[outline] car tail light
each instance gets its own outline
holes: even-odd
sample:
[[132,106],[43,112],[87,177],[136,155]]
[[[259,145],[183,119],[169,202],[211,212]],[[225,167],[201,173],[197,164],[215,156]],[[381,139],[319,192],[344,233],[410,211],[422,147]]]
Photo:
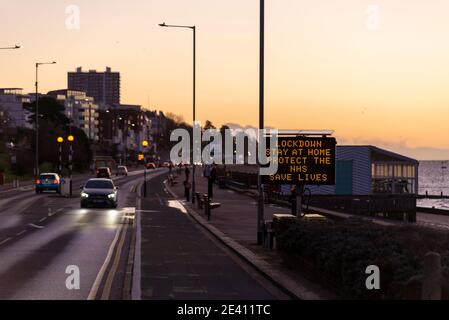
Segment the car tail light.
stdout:
[[53,184],[58,184],[58,180],[55,179],[53,182],[55,183]]
[[36,184],[38,185],[42,182],[40,180],[36,180]]

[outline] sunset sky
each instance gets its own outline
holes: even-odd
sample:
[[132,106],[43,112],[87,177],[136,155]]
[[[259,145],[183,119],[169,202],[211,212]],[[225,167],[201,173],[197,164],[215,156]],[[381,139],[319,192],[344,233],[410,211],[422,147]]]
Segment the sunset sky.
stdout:
[[[267,0],[266,11],[266,125],[282,129],[333,129],[340,144],[373,144],[422,159],[449,159],[449,153],[449,16],[449,0]],[[217,125],[224,123],[237,123],[243,125],[258,125],[258,0],[74,0],[70,1],[54,0],[0,0],[0,47],[18,43],[25,47],[17,51],[0,51],[0,87],[23,87],[26,92],[34,90],[34,62],[57,60],[58,66],[43,66],[41,74],[41,92],[67,87],[67,72],[79,67],[103,71],[106,66],[122,73],[122,103],[141,104],[152,108],[183,115],[186,120],[191,120],[192,35],[189,30],[159,28],[158,23],[198,25],[198,118],[203,121],[209,119]],[[66,28],[67,5],[78,5],[80,9],[80,30],[70,30]]]

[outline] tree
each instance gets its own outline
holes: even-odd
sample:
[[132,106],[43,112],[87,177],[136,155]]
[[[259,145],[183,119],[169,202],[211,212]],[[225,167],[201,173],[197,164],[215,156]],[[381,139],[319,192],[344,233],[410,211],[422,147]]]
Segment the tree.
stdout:
[[[64,111],[65,107],[54,98],[46,96],[39,98],[39,118],[40,122],[50,123],[58,127],[66,127],[70,123],[69,119],[65,116]],[[31,103],[25,103],[24,108],[31,113],[31,116],[28,123],[34,124],[36,119],[36,101]]]
[[[39,101],[39,163],[48,162],[52,163],[56,170],[56,165],[59,159],[59,146],[56,140],[59,136],[63,137],[65,141],[63,145],[63,160],[67,165],[68,161],[69,147],[67,142],[67,138],[69,134],[69,128],[70,122],[64,113],[65,107],[52,97],[41,97]],[[81,170],[88,168],[92,160],[91,144],[87,136],[83,130],[72,126],[72,134],[75,138],[73,145],[74,155],[73,162],[75,169]],[[30,123],[34,124],[36,116],[36,103],[25,103],[23,107],[31,113]],[[35,144],[31,143],[34,149],[33,152],[35,152]]]
[[212,123],[210,120],[206,120],[204,127],[204,130],[208,130],[212,129],[215,130],[216,128]]

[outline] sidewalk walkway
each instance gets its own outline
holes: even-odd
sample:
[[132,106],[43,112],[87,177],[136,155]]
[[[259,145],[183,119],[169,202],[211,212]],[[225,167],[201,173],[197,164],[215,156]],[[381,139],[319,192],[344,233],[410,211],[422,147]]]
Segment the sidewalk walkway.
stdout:
[[[207,222],[203,210],[198,209],[197,204],[188,203],[184,201],[184,205],[195,215],[198,222],[208,229],[235,251],[248,260],[252,260],[259,264],[258,269],[266,274],[276,282],[284,284],[288,286],[287,290],[298,297],[306,299],[333,299],[337,298],[333,293],[291,271],[284,266],[281,258],[275,250],[269,250],[257,245],[257,202],[249,197],[227,189],[219,189],[215,184],[213,202],[219,202],[222,207],[212,210],[211,221]],[[265,220],[271,220],[274,214],[290,214],[290,209],[268,204],[265,208]],[[184,199],[184,189],[183,182],[185,178],[184,174],[179,176],[175,175],[177,183],[173,186],[167,186],[179,199]],[[201,175],[201,170],[196,170],[199,171],[196,181],[196,192],[203,194],[207,193],[207,180]]]
[[188,215],[180,201],[176,199],[165,190],[163,182],[167,177],[165,175],[152,179],[149,185],[147,198],[141,198],[141,210],[139,210],[140,241],[141,245],[139,261],[140,275],[140,297],[144,300],[272,300],[288,298],[283,292],[267,281],[258,281],[257,276],[245,271],[244,267],[234,256],[227,254],[222,244],[200,226]]
[[[222,207],[212,210],[211,217],[211,224],[219,229],[235,240],[243,244],[257,244],[257,204],[256,200],[228,189],[220,189],[214,184],[214,193],[213,202],[220,202]],[[289,209],[274,205],[269,205],[265,207],[265,220],[271,220],[274,214],[288,214],[292,213]],[[196,181],[196,191],[202,195],[207,193],[207,181],[199,171]],[[183,182],[186,177],[183,173],[177,180],[177,185],[170,187],[181,199],[184,195],[184,189]],[[191,207],[204,216],[204,212],[193,206]]]

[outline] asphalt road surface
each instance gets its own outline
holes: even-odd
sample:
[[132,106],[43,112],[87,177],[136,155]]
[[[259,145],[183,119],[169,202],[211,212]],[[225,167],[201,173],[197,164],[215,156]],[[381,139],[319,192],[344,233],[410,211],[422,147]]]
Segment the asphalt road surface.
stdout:
[[[115,182],[119,187],[119,206],[117,210],[101,209],[80,209],[80,197],[69,199],[51,193],[39,195],[34,194],[34,191],[11,192],[0,195],[0,299],[42,299],[46,300],[83,299],[121,299],[131,235],[131,227],[133,223],[136,199],[135,189],[143,176],[141,171],[131,172],[129,177],[114,177]],[[74,180],[74,194],[78,195],[80,187],[86,179],[78,179]],[[75,276],[79,270],[79,290],[76,286],[76,281],[70,276]]]

